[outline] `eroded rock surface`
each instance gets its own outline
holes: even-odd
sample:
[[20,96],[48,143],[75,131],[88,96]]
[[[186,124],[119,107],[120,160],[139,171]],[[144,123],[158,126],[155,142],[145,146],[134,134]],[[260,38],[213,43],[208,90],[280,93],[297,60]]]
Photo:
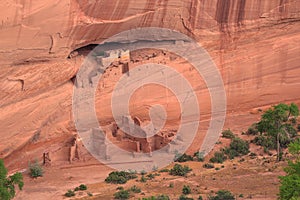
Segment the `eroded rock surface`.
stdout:
[[[300,0],[274,0],[270,1],[246,0],[189,0],[185,1],[175,0],[128,0],[112,1],[82,0],[60,1],[17,1],[5,0],[1,3],[0,54],[0,134],[1,138],[0,149],[0,157],[5,158],[10,169],[19,169],[27,166],[27,160],[41,157],[45,149],[65,153],[64,148],[76,132],[72,118],[72,104],[73,80],[86,54],[92,46],[122,31],[142,27],[162,27],[177,30],[193,38],[206,49],[218,67],[224,81],[228,103],[226,126],[238,130],[248,126],[253,122],[238,117],[254,109],[280,102],[300,102],[299,86],[300,80],[300,4]],[[202,98],[209,98],[203,81],[193,78],[193,72],[189,71],[189,64],[176,61],[174,57],[166,59],[160,57],[154,62],[164,62],[180,69],[182,73],[190,77],[198,94],[203,94]],[[142,92],[144,99],[135,95],[135,108],[139,107],[146,108],[154,103],[161,103],[159,95],[149,96]],[[112,117],[108,105],[97,108],[104,122],[109,123]],[[101,97],[104,102],[109,102],[110,89],[116,80],[111,75],[107,82],[108,86]],[[144,54],[148,55],[147,51],[132,53],[136,64],[143,61]],[[208,117],[204,117],[203,124],[196,139],[201,140],[206,127]],[[179,116],[176,103],[169,108],[171,118]],[[146,110],[133,108],[133,113],[137,116],[146,118]],[[205,116],[209,116],[210,101],[204,101],[202,108]],[[66,160],[63,156],[52,157],[52,163],[56,160]],[[196,150],[200,142],[195,140],[192,150]],[[125,37],[123,42],[131,42]]]

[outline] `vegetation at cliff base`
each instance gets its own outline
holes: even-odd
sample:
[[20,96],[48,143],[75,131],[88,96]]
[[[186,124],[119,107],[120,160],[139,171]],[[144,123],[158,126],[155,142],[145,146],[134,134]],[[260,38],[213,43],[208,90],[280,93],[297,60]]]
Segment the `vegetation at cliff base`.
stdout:
[[128,180],[137,178],[137,175],[136,174],[124,171],[113,171],[115,172],[111,172],[107,178],[106,177],[105,182],[109,183],[118,184],[125,184]]
[[299,115],[299,110],[296,104],[292,103],[289,105],[281,103],[281,104],[276,105],[266,111],[262,116],[261,120],[257,124],[257,129],[260,135],[256,136],[252,142],[256,144],[264,147],[266,152],[270,149],[276,149],[277,153],[277,161],[280,161],[282,157],[282,148],[286,148],[288,145],[297,134],[295,127],[294,129],[296,119]]
[[3,200],[9,200],[15,197],[16,192],[15,189],[15,185],[18,185],[18,187],[21,191],[24,185],[23,178],[22,174],[18,172],[8,177],[7,176],[7,170],[4,164],[3,160],[0,159],[0,199]]
[[284,169],[287,174],[286,176],[280,176],[280,184],[281,182],[279,197],[280,200],[295,200],[300,199],[300,138],[299,138],[293,142],[289,145],[289,152],[293,155],[295,156],[295,161],[290,160],[288,163],[288,166]]

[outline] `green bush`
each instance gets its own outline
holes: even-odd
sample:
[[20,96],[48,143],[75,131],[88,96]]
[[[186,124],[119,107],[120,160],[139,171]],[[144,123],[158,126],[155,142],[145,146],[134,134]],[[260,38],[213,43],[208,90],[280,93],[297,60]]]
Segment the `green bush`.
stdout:
[[181,195],[179,198],[179,200],[193,200],[193,198],[188,197],[184,195]]
[[280,184],[279,193],[279,199],[282,200],[294,200],[299,199],[300,195],[300,138],[298,138],[289,145],[289,152],[295,156],[297,158],[294,160],[289,160],[288,164],[289,165],[283,169],[286,173],[285,177],[284,175],[279,177],[281,185]]
[[191,189],[188,185],[184,185],[182,191],[183,194],[186,195],[191,194]]
[[228,130],[224,130],[222,133],[222,137],[225,138],[231,139],[235,138],[235,136],[231,130],[229,128]]
[[142,175],[146,175],[148,173],[144,170],[143,170],[139,173]]
[[143,174],[140,180],[140,182],[146,182],[147,181],[147,177],[146,179],[144,175]]
[[38,162],[38,161],[33,162],[35,163],[29,163],[29,171],[30,175],[32,178],[41,177],[43,176],[43,170],[41,166]]
[[300,131],[300,124],[297,125],[297,130]]
[[211,158],[210,161],[210,162],[215,163],[223,163],[227,158],[224,153],[223,151],[218,151],[220,152],[215,152],[214,155],[215,156]]
[[79,190],[87,190],[87,186],[83,184],[82,183],[79,187]]
[[243,140],[239,138],[234,138],[230,144],[230,148],[234,150],[240,155],[245,155],[249,153],[249,146],[248,142]]
[[124,187],[120,186],[115,189],[117,190],[124,190]]
[[229,159],[234,159],[235,157],[245,155],[249,153],[249,146],[248,142],[241,139],[237,137],[231,141],[230,146],[223,149],[224,153],[228,156]]
[[141,191],[141,189],[135,185],[131,187],[130,190],[131,191],[135,193],[140,193]]
[[204,160],[204,152],[198,152],[200,151],[194,153],[195,160],[199,162],[203,162]]
[[209,169],[215,168],[215,166],[213,164],[209,163],[205,163],[203,166],[204,168]]
[[71,190],[68,190],[64,195],[67,197],[71,197],[75,196],[75,192]]
[[169,196],[165,195],[161,194],[163,195],[154,196],[146,198],[142,198],[142,200],[170,200]]
[[255,123],[251,125],[248,129],[246,133],[246,134],[251,135],[257,135],[259,133],[257,125],[257,123]]
[[165,172],[169,172],[169,169],[163,169],[159,171],[161,173]]
[[155,175],[151,173],[147,175],[147,177],[150,181],[151,180],[155,178]]
[[176,162],[182,162],[193,161],[193,157],[184,153],[184,154],[181,155],[176,158],[176,156],[174,160]]
[[115,193],[114,192],[114,197],[115,199],[119,199],[124,200],[129,199],[130,195],[130,194],[128,190],[121,190],[119,191]]
[[256,136],[251,142],[257,145],[270,149],[276,149],[276,140],[272,137],[265,136],[263,135],[258,135],[260,136]]
[[236,150],[229,148],[231,147],[227,147],[224,149],[224,153],[228,156],[228,158],[232,160],[233,159],[238,156],[239,156],[238,152]]
[[169,196],[165,195],[161,194],[163,195],[160,195],[156,196],[156,200],[170,200]]
[[138,177],[134,174],[129,172],[121,171],[113,171],[115,172],[111,172],[107,178],[106,177],[105,182],[109,183],[118,184],[125,184],[128,180],[137,178]]
[[179,176],[186,176],[187,174],[188,173],[193,170],[191,169],[187,166],[183,166],[179,164],[175,164],[173,168],[171,169],[169,173],[170,175]]
[[211,195],[207,198],[210,200],[235,200],[235,198],[233,194],[230,193],[232,192],[225,190],[219,190],[216,194],[215,196]]
[[203,196],[202,198],[201,194],[198,198],[198,200],[203,200]]

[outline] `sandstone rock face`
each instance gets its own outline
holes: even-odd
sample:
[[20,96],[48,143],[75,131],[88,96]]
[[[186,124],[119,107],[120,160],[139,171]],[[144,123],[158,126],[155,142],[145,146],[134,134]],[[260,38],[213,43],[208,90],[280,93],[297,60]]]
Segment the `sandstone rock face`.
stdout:
[[[142,27],[163,27],[179,31],[193,38],[206,49],[218,67],[224,82],[227,98],[227,111],[228,117],[225,125],[240,130],[252,123],[247,117],[242,120],[238,117],[253,109],[281,102],[300,102],[299,86],[300,78],[300,0],[176,0],[122,0],[110,1],[106,0],[34,1],[25,0],[21,1],[4,0],[1,4],[0,53],[0,134],[1,138],[0,149],[0,157],[5,158],[11,169],[18,169],[27,165],[27,160],[40,157],[45,149],[58,149],[66,144],[68,139],[75,130],[72,120],[72,98],[73,84],[72,79],[76,74],[82,62],[83,56],[75,56],[74,51],[79,49],[87,51],[90,45],[100,43],[104,40],[122,31]],[[104,110],[103,118],[109,120],[112,114],[104,108],[98,108],[101,112]],[[205,114],[209,115],[209,103],[204,103],[203,108]],[[135,97],[136,104],[147,107],[139,97]],[[200,142],[196,141],[192,147],[193,151],[198,148]],[[103,95],[104,100],[109,97],[109,89],[106,89],[107,97]],[[205,89],[199,87],[199,94]],[[205,132],[205,125],[200,130]],[[173,113],[177,113],[174,105]]]

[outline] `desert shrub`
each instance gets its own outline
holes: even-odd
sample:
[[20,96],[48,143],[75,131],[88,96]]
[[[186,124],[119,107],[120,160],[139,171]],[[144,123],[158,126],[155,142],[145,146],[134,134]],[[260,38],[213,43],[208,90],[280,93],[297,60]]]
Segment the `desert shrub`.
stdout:
[[188,185],[184,185],[182,189],[182,193],[186,195],[189,194],[191,194],[191,189]]
[[125,184],[128,180],[137,178],[137,176],[136,175],[129,172],[121,171],[113,171],[115,172],[111,172],[107,178],[106,177],[105,182],[109,183],[118,184]]
[[43,171],[42,167],[38,162],[38,161],[33,162],[35,163],[29,163],[29,173],[32,178],[41,177],[43,176]]
[[155,178],[156,176],[160,176],[160,174],[158,173],[153,173],[155,174],[151,173],[147,175],[146,174],[147,179],[151,180]]
[[198,198],[198,200],[203,200],[203,196],[202,198],[201,194]]
[[199,162],[203,162],[204,160],[204,152],[198,152],[200,151],[196,152],[195,151],[194,156],[195,160]]
[[260,146],[270,149],[275,149],[276,147],[276,140],[272,137],[265,136],[261,135],[257,136],[252,140],[252,144],[253,143]]
[[179,200],[193,200],[193,198],[188,197],[184,195],[181,195],[179,198]]
[[248,129],[246,133],[246,134],[251,135],[257,135],[259,132],[257,127],[257,123],[255,123],[251,125]]
[[83,184],[82,183],[79,187],[79,190],[87,190],[87,186]]
[[147,179],[143,174],[140,180],[140,182],[146,182],[147,180]]
[[170,183],[169,186],[169,188],[174,188],[174,183]]
[[187,166],[185,166],[187,165],[183,166],[179,164],[175,164],[171,170],[169,172],[170,175],[179,176],[186,176],[188,172],[189,174],[189,172],[193,170],[191,169]]
[[238,156],[245,155],[249,153],[249,146],[248,142],[243,140],[239,138],[234,138],[231,142],[229,147],[227,147],[224,149],[224,153],[230,158],[228,159],[232,159]]
[[155,178],[155,175],[151,173],[147,175],[147,177],[150,181],[151,180]]
[[206,163],[202,166],[207,169],[211,169],[215,167],[212,163]]
[[169,196],[165,195],[161,194],[163,195],[160,195],[156,196],[156,200],[170,200]]
[[117,190],[124,190],[124,187],[120,186],[115,189]]
[[224,130],[222,133],[222,137],[225,138],[231,139],[235,138],[235,136],[231,130],[229,128],[228,130]]
[[239,156],[238,152],[236,150],[229,148],[231,147],[227,147],[224,149],[224,153],[228,156],[228,158],[232,160],[233,159],[238,156]]
[[235,200],[235,198],[233,194],[230,193],[232,192],[225,190],[219,190],[216,194],[215,196],[211,195],[207,198],[210,200]]
[[141,191],[141,189],[135,185],[131,187],[130,190],[131,191],[135,193],[140,193]]
[[220,152],[215,152],[214,155],[215,156],[211,158],[210,161],[210,162],[215,163],[223,163],[227,158],[224,153],[223,151],[218,151]]
[[158,172],[164,173],[162,172],[169,172],[169,169],[163,169]]
[[156,165],[152,167],[152,171],[157,171],[158,169],[158,165],[157,167]]
[[67,197],[71,197],[75,196],[75,192],[71,190],[69,190],[63,195]]
[[127,190],[121,190],[115,193],[114,194],[114,198],[117,199],[126,200],[124,199],[129,199],[130,195],[129,191]]
[[174,159],[176,160],[173,161],[178,162],[182,162],[193,161],[193,157],[184,153],[184,154],[181,155]]
[[297,130],[300,131],[300,124],[297,125]]
[[144,170],[143,170],[139,173],[142,175],[146,175],[148,173]]
[[170,200],[169,196],[165,195],[161,194],[163,195],[154,196],[146,198],[142,198],[142,200]]
[[258,156],[257,155],[256,153],[252,152],[249,154],[249,156],[254,157]]

